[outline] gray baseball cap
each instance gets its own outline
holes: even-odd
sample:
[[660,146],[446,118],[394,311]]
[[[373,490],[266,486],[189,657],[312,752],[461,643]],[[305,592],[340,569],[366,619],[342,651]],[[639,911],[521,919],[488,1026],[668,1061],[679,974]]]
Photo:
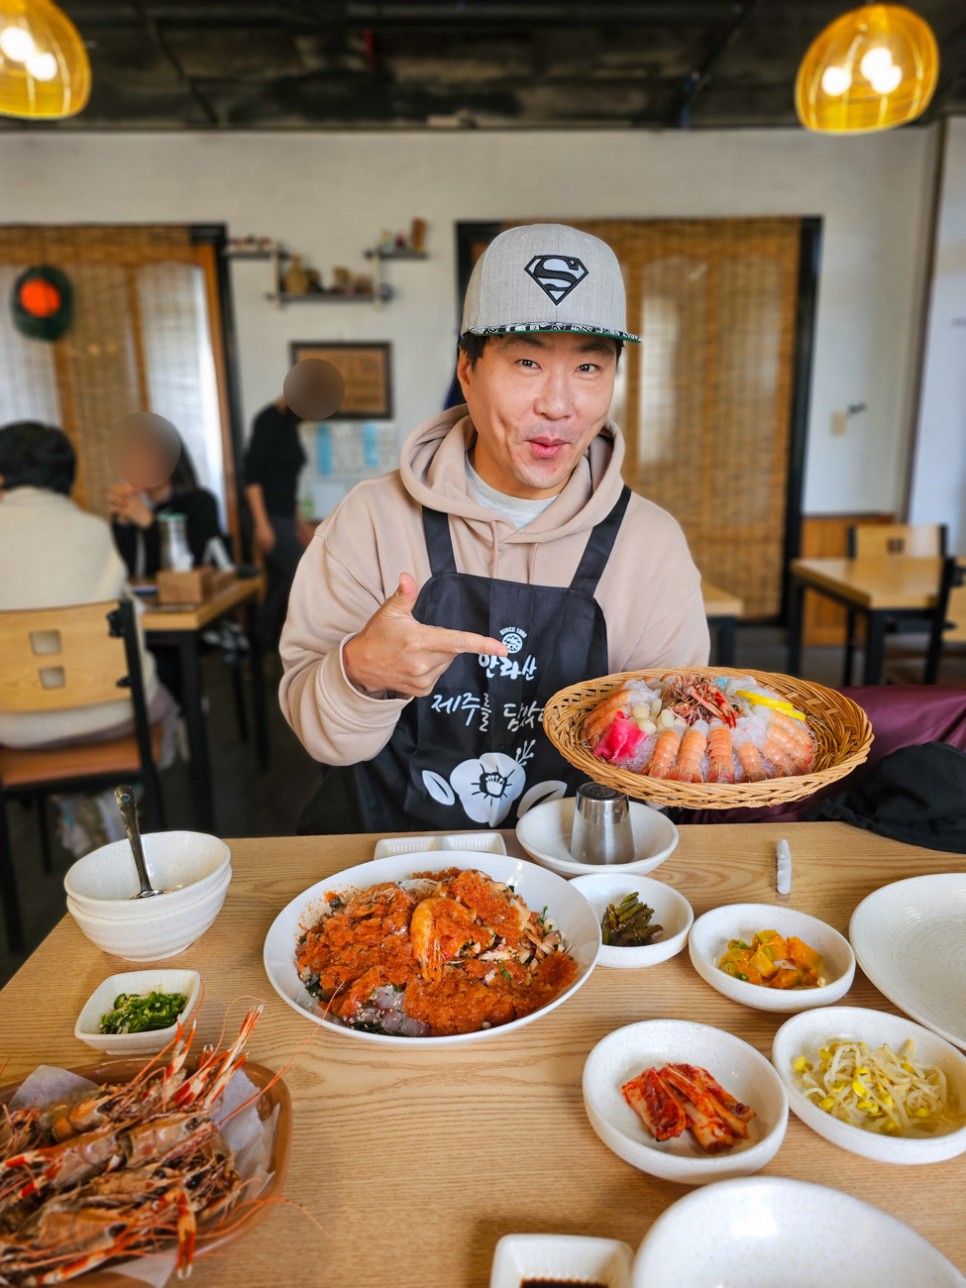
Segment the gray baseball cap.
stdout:
[[507,229],[492,241],[474,267],[465,296],[461,334],[498,335],[520,332],[572,332],[596,334],[639,343],[640,337],[626,330],[626,301],[622,273],[614,251],[603,240],[563,224],[534,224]]

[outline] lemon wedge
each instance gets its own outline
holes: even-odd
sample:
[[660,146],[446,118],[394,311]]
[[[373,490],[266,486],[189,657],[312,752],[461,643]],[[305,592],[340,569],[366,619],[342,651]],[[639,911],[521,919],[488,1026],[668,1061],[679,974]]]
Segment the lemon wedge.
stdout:
[[762,705],[778,711],[790,717],[804,722],[806,718],[805,714],[797,709],[789,702],[776,698],[772,698],[765,695],[743,690],[736,691],[736,696],[745,700],[754,705]]

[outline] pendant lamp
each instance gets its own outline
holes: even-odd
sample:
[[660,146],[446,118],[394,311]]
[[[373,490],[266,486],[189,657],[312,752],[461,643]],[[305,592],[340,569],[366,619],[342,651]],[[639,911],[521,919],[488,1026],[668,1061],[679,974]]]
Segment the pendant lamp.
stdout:
[[70,19],[50,0],[0,0],[0,115],[26,119],[55,119],[71,116],[81,111],[88,101],[91,85],[91,70],[84,43]]
[[844,14],[821,32],[808,50],[798,72],[795,91],[796,110],[803,125],[812,131],[847,134],[863,133],[895,128],[916,119],[928,106],[937,84],[939,65],[938,45],[928,24],[909,9],[899,5],[869,4]]

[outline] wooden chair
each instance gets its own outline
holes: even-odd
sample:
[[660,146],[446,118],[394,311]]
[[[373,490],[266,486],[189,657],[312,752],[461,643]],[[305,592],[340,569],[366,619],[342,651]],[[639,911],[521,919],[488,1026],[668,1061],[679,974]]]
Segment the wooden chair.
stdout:
[[933,684],[937,682],[944,651],[948,644],[966,644],[966,565],[953,556],[947,556],[944,561],[938,604],[928,649],[926,669],[926,682]]
[[53,712],[117,701],[120,688],[130,692],[135,729],[132,735],[97,742],[79,742],[50,749],[17,749],[0,746],[0,889],[10,950],[23,950],[23,929],[6,816],[6,800],[37,801],[41,832],[41,851],[45,870],[51,868],[46,825],[46,798],[54,792],[98,790],[132,780],[144,783],[146,814],[157,827],[164,827],[163,810],[154,759],[160,748],[160,726],[149,726],[133,604],[126,600],[73,607],[0,613],[0,711],[7,713]]
[[[849,558],[869,558],[893,555],[905,555],[911,557],[945,557],[947,546],[947,528],[945,524],[904,525],[900,524],[865,524],[850,526],[847,532],[847,553]],[[851,685],[853,660],[857,642],[857,613],[849,608],[847,615],[843,687]],[[930,617],[897,619],[886,625],[890,632],[931,634],[934,618]]]

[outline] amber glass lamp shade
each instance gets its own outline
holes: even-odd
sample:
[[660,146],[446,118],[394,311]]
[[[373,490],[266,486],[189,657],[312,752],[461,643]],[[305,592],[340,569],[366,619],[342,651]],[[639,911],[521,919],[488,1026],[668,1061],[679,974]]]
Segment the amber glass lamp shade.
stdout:
[[894,128],[916,119],[928,106],[938,81],[939,58],[936,40],[928,24],[909,9],[898,5],[870,4],[844,14],[821,32],[808,50],[798,72],[795,91],[796,109],[803,126],[813,131],[848,134],[864,133]]
[[82,39],[71,21],[51,0],[0,0],[0,115],[26,119],[58,119],[79,113],[88,101],[91,85],[90,65]]

